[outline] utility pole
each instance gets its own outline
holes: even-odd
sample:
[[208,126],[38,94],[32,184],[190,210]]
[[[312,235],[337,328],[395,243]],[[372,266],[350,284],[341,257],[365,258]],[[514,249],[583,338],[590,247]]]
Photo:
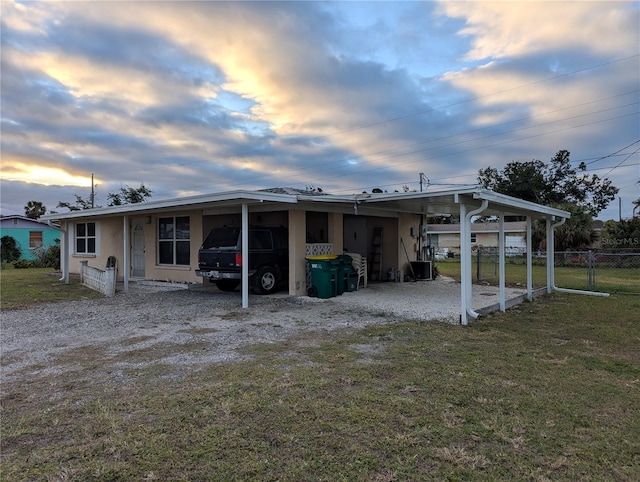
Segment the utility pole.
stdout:
[[426,187],[428,187],[429,183],[429,179],[426,177],[424,173],[419,173],[420,185],[420,192],[424,191],[423,190],[423,181],[426,181]]
[[92,172],[91,177],[91,194],[90,198],[91,202],[91,208],[94,208],[94,201],[95,197],[94,186],[94,175]]
[[622,220],[621,209],[621,198],[619,195],[619,222],[623,221]]

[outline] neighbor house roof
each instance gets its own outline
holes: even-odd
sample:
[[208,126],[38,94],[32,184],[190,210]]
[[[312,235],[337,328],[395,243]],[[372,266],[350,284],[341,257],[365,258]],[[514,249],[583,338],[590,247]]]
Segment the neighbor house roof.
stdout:
[[16,227],[36,226],[40,228],[44,228],[59,229],[59,227],[54,225],[50,225],[37,219],[30,218],[26,216],[20,215],[8,215],[0,217],[0,222],[2,226],[6,228],[15,226],[8,226],[8,222],[11,222],[13,224],[19,222],[19,226]]

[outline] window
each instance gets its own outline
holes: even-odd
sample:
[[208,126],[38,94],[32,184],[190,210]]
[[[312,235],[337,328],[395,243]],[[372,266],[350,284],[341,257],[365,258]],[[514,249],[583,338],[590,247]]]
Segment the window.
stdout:
[[29,234],[29,247],[30,249],[34,249],[42,246],[43,244],[43,232],[41,231],[30,231]]
[[250,231],[249,244],[249,250],[273,250],[273,242],[270,231]]
[[190,265],[190,227],[188,215],[181,217],[171,217],[159,218],[158,247],[158,260],[159,264],[170,265]]
[[81,254],[96,254],[96,223],[91,222],[89,223],[80,223],[76,224],[76,253]]

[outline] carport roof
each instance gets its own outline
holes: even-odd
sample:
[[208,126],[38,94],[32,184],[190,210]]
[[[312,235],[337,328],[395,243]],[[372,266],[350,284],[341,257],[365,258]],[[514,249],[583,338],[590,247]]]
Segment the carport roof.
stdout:
[[138,214],[148,214],[160,211],[234,206],[271,203],[277,204],[316,203],[329,203],[352,207],[356,213],[359,206],[368,206],[388,212],[422,214],[427,215],[456,214],[460,213],[460,204],[464,203],[470,210],[479,207],[485,199],[490,204],[483,214],[528,215],[534,217],[548,217],[569,218],[571,213],[479,188],[474,188],[419,192],[385,193],[338,195],[312,193],[294,189],[275,189],[258,191],[240,190],[131,204],[62,213],[48,214],[39,219],[46,221],[103,216]]
[[571,213],[558,209],[549,207],[479,188],[460,189],[420,192],[386,193],[370,194],[366,193],[347,196],[328,196],[324,198],[314,198],[302,195],[297,197],[301,200],[351,203],[355,205],[370,205],[380,209],[389,211],[430,215],[455,214],[460,213],[460,204],[465,203],[470,210],[482,205],[485,199],[489,204],[483,215],[498,214],[539,217],[551,216],[561,218],[569,218]]

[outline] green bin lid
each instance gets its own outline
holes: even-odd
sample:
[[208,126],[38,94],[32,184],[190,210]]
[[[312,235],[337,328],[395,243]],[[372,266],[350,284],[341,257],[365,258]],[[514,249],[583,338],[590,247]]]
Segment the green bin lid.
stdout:
[[336,255],[315,255],[313,256],[309,256],[305,258],[308,260],[328,260],[337,259],[338,256]]

